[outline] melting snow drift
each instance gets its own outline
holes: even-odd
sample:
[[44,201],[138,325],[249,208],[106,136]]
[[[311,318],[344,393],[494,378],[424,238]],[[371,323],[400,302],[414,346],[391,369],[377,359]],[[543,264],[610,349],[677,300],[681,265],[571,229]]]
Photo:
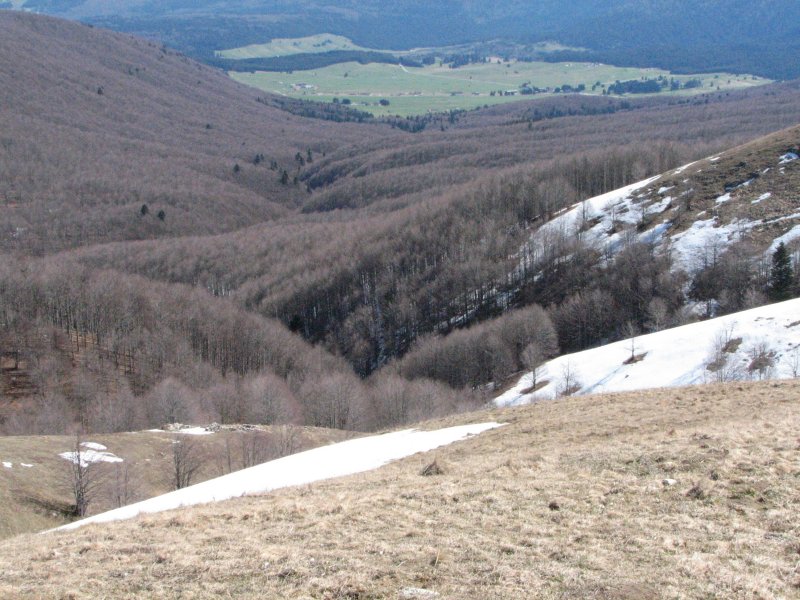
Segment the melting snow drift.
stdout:
[[436,431],[409,430],[357,439],[314,449],[279,459],[137,503],[87,518],[58,528],[62,530],[74,529],[92,523],[101,523],[133,518],[142,513],[154,513],[199,504],[226,500],[250,494],[258,494],[286,487],[301,485],[376,469],[391,461],[444,446],[503,425],[494,422],[447,428]]
[[[123,459],[107,451],[107,447],[99,443],[89,442],[81,442],[80,458],[81,466],[86,467],[94,463],[103,462],[115,463],[119,462],[123,462]],[[77,465],[78,459],[77,452],[71,451],[60,453],[59,456]]]
[[625,340],[597,348],[559,357],[542,365],[537,374],[537,387],[548,381],[533,393],[528,392],[533,382],[531,373],[523,376],[515,387],[495,399],[497,406],[513,406],[556,397],[567,379],[578,395],[698,384],[716,381],[716,374],[707,368],[712,361],[714,347],[722,337],[734,341],[725,353],[730,378],[745,378],[749,374],[747,368],[753,360],[753,352],[762,349],[771,352],[774,364],[771,375],[776,378],[792,378],[800,368],[800,299],[795,299],[676,328],[634,338],[633,351],[638,361],[628,364],[632,351],[631,340]]

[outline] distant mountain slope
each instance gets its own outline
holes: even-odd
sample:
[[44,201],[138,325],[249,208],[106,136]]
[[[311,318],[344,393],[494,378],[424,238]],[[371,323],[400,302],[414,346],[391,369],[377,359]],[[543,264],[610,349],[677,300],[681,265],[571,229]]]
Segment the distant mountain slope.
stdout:
[[[0,247],[42,252],[99,241],[224,232],[282,215],[305,195],[297,186],[280,184],[281,170],[296,174],[296,153],[320,155],[364,135],[357,125],[334,127],[324,122],[299,118],[256,101],[256,93],[229,80],[225,75],[150,42],[49,17],[2,11],[0,15],[0,207]],[[145,215],[140,212],[145,203],[150,211]]]
[[561,395],[579,395],[674,387],[705,383],[767,378],[786,379],[800,377],[800,300],[795,299],[676,328],[628,339],[581,352],[562,356],[544,364],[536,370],[535,391],[533,373],[525,374],[512,389],[495,399],[498,406],[512,406]]
[[797,3],[774,0],[650,0],[639,2],[623,0],[577,0],[566,4],[555,0],[491,3],[460,0],[433,3],[420,0],[402,0],[388,4],[378,0],[271,0],[264,2],[205,0],[198,2],[131,0],[103,3],[80,0],[26,0],[24,8],[108,24],[114,28],[154,36],[196,56],[213,56],[213,51],[267,41],[277,37],[297,37],[317,33],[344,34],[363,46],[400,49],[504,38],[530,42],[552,40],[591,50],[589,59],[688,70],[732,70],[788,79],[800,76],[798,61],[790,59],[799,49],[797,24],[800,20],[800,7]]

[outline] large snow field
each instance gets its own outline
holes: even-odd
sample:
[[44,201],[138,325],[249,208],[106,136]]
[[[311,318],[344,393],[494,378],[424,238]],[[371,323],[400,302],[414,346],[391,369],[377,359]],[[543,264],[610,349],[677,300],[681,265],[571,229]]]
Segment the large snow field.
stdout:
[[[713,362],[715,353],[728,340],[734,341],[724,353],[727,361],[723,375],[727,378],[746,378],[759,376],[747,370],[756,351],[763,349],[772,352],[774,365],[767,375],[776,378],[795,378],[800,365],[800,299],[795,299],[680,327],[613,343],[601,347],[559,357],[544,364],[537,372],[537,391],[527,392],[532,385],[532,373],[525,374],[512,389],[495,399],[497,406],[512,406],[555,397],[561,393],[568,378],[579,395],[709,383],[719,380],[718,372],[708,370],[708,365]],[[639,359],[629,364],[632,353]]]

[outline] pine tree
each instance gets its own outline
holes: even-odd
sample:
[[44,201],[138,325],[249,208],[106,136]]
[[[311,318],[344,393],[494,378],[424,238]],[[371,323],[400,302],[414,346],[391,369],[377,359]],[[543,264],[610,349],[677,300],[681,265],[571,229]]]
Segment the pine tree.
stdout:
[[769,293],[773,300],[777,301],[786,300],[792,297],[793,272],[790,254],[782,241],[772,256],[772,264],[769,281]]

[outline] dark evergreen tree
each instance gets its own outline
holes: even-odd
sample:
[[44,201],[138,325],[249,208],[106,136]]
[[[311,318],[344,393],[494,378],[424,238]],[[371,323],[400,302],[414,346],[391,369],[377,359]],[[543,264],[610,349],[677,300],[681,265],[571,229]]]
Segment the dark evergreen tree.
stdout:
[[776,301],[786,300],[792,297],[793,277],[793,271],[791,263],[791,258],[785,245],[782,241],[773,254],[769,282],[769,293],[771,298]]
[[149,211],[149,208],[146,203],[141,206],[140,212],[141,216],[145,216],[147,215]]

